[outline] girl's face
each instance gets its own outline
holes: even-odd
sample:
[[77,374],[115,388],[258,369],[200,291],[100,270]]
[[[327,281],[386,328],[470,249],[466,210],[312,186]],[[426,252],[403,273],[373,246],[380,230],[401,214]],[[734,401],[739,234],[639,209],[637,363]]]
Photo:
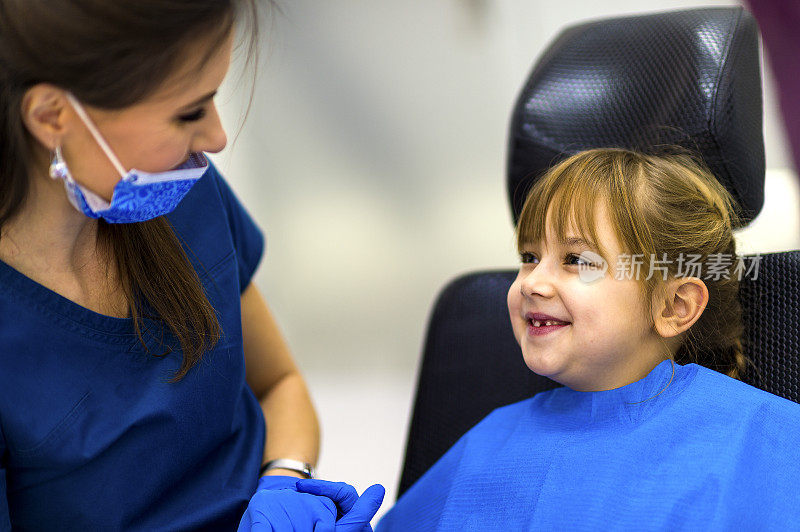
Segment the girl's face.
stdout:
[[[104,110],[84,105],[88,114],[126,171],[134,168],[148,172],[166,171],[183,163],[191,152],[218,152],[223,149],[227,141],[213,98],[228,70],[231,56],[233,32],[201,69],[197,69],[196,56],[206,50],[198,45],[197,55],[190,53],[188,62],[154,94],[143,101],[121,110]],[[74,110],[68,107],[72,127],[62,140],[64,157],[74,177],[78,182],[109,201],[115,186],[121,177]]]
[[[664,345],[652,325],[649,308],[644,304],[641,283],[635,279],[615,279],[617,259],[623,252],[611,225],[604,204],[597,204],[597,235],[605,256],[585,242],[577,231],[569,230],[565,240],[560,242],[553,231],[549,211],[544,241],[527,244],[521,251],[522,264],[518,276],[510,288],[507,301],[514,334],[521,347],[525,362],[532,371],[579,391],[596,391],[617,388],[643,378],[665,357]],[[603,273],[600,255],[609,266]]]

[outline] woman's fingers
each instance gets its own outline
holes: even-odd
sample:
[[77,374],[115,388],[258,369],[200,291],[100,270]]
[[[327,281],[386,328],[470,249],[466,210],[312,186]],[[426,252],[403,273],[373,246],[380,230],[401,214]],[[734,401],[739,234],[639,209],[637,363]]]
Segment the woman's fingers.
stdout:
[[341,482],[333,482],[316,479],[302,479],[297,481],[296,486],[298,491],[315,495],[327,497],[333,501],[341,513],[345,514],[349,512],[358,499],[358,495],[356,489],[351,485]]
[[382,504],[385,493],[384,486],[377,484],[366,489],[358,499],[352,506],[349,512],[336,522],[336,532],[361,532],[370,522]]

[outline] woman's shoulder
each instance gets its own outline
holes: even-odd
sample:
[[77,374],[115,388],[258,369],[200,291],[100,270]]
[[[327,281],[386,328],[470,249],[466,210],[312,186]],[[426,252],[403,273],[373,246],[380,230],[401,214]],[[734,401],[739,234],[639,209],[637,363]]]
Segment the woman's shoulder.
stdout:
[[198,216],[202,218],[207,225],[218,219],[226,222],[227,229],[234,231],[240,223],[239,218],[248,216],[247,212],[231,186],[213,163],[210,160],[208,169],[192,188],[179,205],[169,216],[170,220],[175,224],[191,223],[196,224]]
[[191,249],[190,260],[194,262],[196,257],[203,264],[211,268],[235,256],[238,265],[241,291],[246,287],[263,254],[265,243],[263,232],[241,203],[232,189],[214,165],[210,164],[207,172],[193,187],[175,211],[168,215],[169,220],[185,245]]
[[193,186],[178,206],[168,217],[173,224],[182,225],[192,220],[195,224],[197,216],[204,216],[207,223],[212,223],[216,217],[225,219],[225,203],[221,189],[224,180],[215,166],[209,161],[209,168]]

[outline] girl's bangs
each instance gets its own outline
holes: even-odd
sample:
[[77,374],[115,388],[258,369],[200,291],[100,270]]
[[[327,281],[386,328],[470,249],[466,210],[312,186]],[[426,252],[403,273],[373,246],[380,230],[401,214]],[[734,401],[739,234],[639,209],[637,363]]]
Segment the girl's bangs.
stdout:
[[591,161],[569,160],[553,168],[534,184],[523,207],[518,225],[517,242],[518,250],[544,241],[548,222],[555,238],[562,242],[571,237],[581,237],[604,256],[595,230],[598,200],[608,201],[608,181],[601,179],[602,173],[591,168]]

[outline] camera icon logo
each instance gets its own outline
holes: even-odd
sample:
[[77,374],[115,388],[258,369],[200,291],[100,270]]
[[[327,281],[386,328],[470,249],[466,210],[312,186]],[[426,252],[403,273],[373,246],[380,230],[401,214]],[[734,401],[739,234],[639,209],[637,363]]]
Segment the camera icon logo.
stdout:
[[608,263],[602,256],[597,253],[590,251],[584,251],[579,255],[580,263],[578,266],[578,275],[580,280],[585,283],[592,283],[604,277],[608,269]]

